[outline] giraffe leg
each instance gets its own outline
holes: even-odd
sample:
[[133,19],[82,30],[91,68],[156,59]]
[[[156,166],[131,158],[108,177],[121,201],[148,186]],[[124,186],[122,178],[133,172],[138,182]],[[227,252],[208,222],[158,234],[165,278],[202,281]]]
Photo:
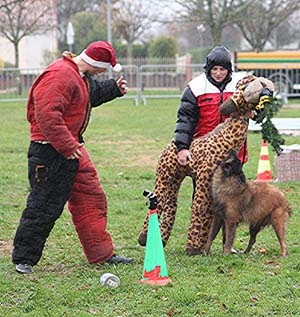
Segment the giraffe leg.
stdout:
[[182,182],[184,178],[184,175],[176,175],[176,178],[172,178],[169,183],[166,189],[164,202],[163,206],[159,206],[159,210],[163,210],[160,225],[162,241],[165,246],[169,238],[175,221],[177,208],[177,202],[179,189]]
[[[164,176],[158,175],[156,179],[155,193],[156,193],[158,202],[157,207],[157,211],[158,219],[160,219],[160,226],[163,245],[165,246],[169,238],[174,224],[177,208],[177,202],[178,194],[181,183],[184,178],[184,175],[179,175],[179,174],[175,176],[177,177],[167,178]],[[145,246],[147,238],[148,222],[149,217],[147,213],[145,218],[143,227],[139,235],[138,241],[141,246]]]
[[138,243],[142,246],[146,246],[147,235],[148,223],[148,221],[149,217],[148,212],[144,220],[144,224],[142,229],[139,234],[138,241]]
[[[157,197],[157,210],[156,208],[158,218],[160,218],[163,208],[164,205],[165,207],[165,202],[167,197],[166,194],[167,190],[166,185],[166,181],[162,175],[158,174],[157,174],[155,182],[155,188],[154,192],[156,193]],[[143,227],[139,234],[139,236],[138,241],[141,246],[146,246],[147,235],[148,227],[149,215],[147,211],[147,214],[144,220]]]
[[191,221],[188,232],[188,238],[186,247],[186,251],[187,255],[193,256],[194,255],[205,254],[205,250],[212,221],[212,216],[210,212],[211,198],[209,193],[199,191],[197,188],[202,188],[197,185],[192,207],[192,214]]
[[[175,145],[172,143],[164,149],[162,153],[158,162],[157,167],[155,183],[155,187],[154,191],[157,196],[157,213],[159,220],[162,214],[164,219],[169,211],[168,206],[169,197],[167,195],[172,196],[172,192],[174,185],[177,181],[177,176],[183,174],[183,171],[179,172],[178,169],[180,169],[177,160],[177,151]],[[144,246],[146,245],[148,225],[148,212],[144,221],[142,230],[140,231],[138,241],[140,245]],[[163,239],[163,243],[166,243],[167,239],[164,241]]]

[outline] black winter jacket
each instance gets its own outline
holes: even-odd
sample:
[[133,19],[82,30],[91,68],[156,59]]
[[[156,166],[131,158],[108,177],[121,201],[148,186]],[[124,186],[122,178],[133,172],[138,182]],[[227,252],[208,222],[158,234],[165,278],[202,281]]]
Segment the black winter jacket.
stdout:
[[87,73],[85,75],[89,81],[90,85],[90,102],[92,107],[95,107],[99,106],[104,103],[112,100],[118,97],[119,97],[123,96],[120,91],[118,86],[115,80],[114,79],[110,79],[102,81],[99,80],[94,78],[90,75]]
[[79,142],[84,144],[83,134],[85,131],[89,121],[90,117],[91,108],[99,106],[106,102],[110,101],[118,97],[123,96],[119,89],[118,85],[114,79],[110,79],[102,81],[94,78],[87,73],[85,75],[89,82],[89,95],[90,101],[89,108],[87,112],[87,119],[84,124],[79,135]]
[[175,131],[175,139],[174,137],[175,144],[178,150],[179,151],[183,149],[188,149],[192,141],[194,132],[196,127],[198,123],[199,115],[199,108],[197,104],[197,100],[189,87],[186,87],[183,93],[181,100],[180,106],[178,110]]

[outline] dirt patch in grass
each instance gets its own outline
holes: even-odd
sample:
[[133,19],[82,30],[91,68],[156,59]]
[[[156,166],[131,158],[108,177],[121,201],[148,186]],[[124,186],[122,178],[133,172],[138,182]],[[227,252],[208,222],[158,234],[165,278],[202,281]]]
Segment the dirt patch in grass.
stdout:
[[76,265],[69,267],[71,266],[64,264],[66,263],[59,263],[57,264],[48,266],[40,266],[39,271],[42,272],[50,272],[55,273],[59,275],[71,275],[76,270],[78,270],[78,266],[74,266]]
[[[89,141],[89,143],[100,143],[106,147],[106,152],[112,153],[110,157],[105,156],[104,154],[100,152],[99,163],[103,166],[107,165],[110,166],[114,164],[116,165],[128,167],[144,167],[152,169],[155,169],[161,152],[163,150],[163,146],[157,146],[157,140],[138,140],[125,140],[121,141],[107,140],[99,142],[95,141]],[[97,164],[97,154],[93,153],[93,159]]]
[[12,240],[0,240],[0,255],[7,255],[11,254],[12,250],[13,242]]
[[155,139],[149,139],[141,138],[140,134],[135,136],[131,135],[131,137],[130,139],[126,139],[120,140],[121,139],[115,140],[92,139],[88,141],[88,144],[94,144],[115,145],[122,146],[129,145],[133,145],[135,146],[141,144],[153,144],[157,142],[159,140]]
[[155,159],[150,157],[149,155],[146,155],[142,153],[137,153],[135,160],[131,160],[133,161],[127,163],[127,166],[149,166],[153,168],[153,169],[155,168],[157,164],[158,158]]

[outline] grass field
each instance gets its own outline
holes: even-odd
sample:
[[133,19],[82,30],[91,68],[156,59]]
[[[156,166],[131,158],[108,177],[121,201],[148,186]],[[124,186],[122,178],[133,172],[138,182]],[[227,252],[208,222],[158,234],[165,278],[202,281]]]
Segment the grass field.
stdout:
[[[117,253],[136,258],[134,265],[122,266],[94,266],[87,264],[79,243],[69,214],[66,209],[56,224],[48,240],[40,263],[36,266],[34,275],[24,276],[17,274],[11,262],[11,244],[28,192],[27,169],[28,125],[25,119],[26,103],[0,103],[1,125],[0,182],[0,316],[33,316],[65,316],[142,317],[181,316],[185,317],[200,316],[300,316],[300,297],[299,192],[300,186],[299,182],[277,183],[287,195],[293,210],[293,215],[290,219],[287,237],[289,256],[281,259],[279,244],[271,228],[267,228],[258,235],[257,242],[250,255],[239,254],[226,257],[221,255],[221,241],[219,236],[213,245],[211,256],[186,257],[185,252],[186,235],[190,217],[191,195],[191,181],[186,178],[181,189],[176,222],[169,242],[165,250],[168,269],[172,283],[164,287],[153,287],[137,283],[143,271],[145,249],[138,246],[137,239],[147,208],[142,194],[143,190],[153,188],[156,162],[163,147],[172,139],[178,100],[149,100],[147,106],[134,106],[131,100],[116,101],[95,110],[86,135],[86,145],[96,165],[109,202],[109,230],[113,237]],[[257,172],[261,140],[259,133],[249,133],[249,160],[244,169],[248,179],[255,179]],[[105,272],[112,272],[121,278],[121,287],[114,289],[100,286],[99,277]],[[248,237],[247,226],[240,226],[234,248],[241,250],[246,247]],[[300,111],[295,109],[282,109],[278,117],[300,117]],[[285,144],[299,143],[299,138],[288,136]],[[269,149],[272,170],[274,153]]]

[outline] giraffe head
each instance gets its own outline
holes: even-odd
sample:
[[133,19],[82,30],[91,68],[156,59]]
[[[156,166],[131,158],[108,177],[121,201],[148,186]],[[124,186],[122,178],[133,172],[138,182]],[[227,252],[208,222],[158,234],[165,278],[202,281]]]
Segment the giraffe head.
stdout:
[[244,114],[263,109],[266,102],[270,102],[270,99],[273,95],[274,88],[274,84],[269,80],[263,77],[256,77],[253,75],[249,75],[239,80],[236,86],[236,90],[233,95],[229,98],[221,105],[220,110],[222,114],[227,116],[233,113]]

